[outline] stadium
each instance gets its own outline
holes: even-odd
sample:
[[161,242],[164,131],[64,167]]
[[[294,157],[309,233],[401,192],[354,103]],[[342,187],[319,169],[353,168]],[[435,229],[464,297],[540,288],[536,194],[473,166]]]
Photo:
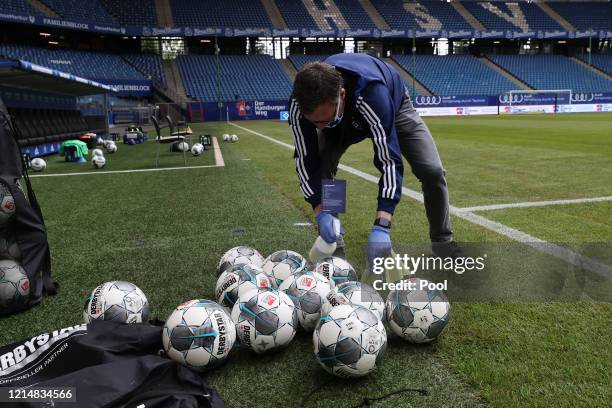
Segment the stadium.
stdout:
[[[11,391],[41,387],[71,390],[71,400],[29,395],[31,406],[48,401],[77,407],[280,407],[610,406],[611,402],[612,181],[612,2],[605,0],[514,1],[498,0],[0,0],[0,349],[0,407],[22,404]],[[361,110],[368,128],[342,156],[318,204],[342,209],[318,211],[308,192],[312,180],[302,134],[307,125],[318,138],[343,120],[344,93],[339,93],[325,120],[310,120],[319,111],[295,108],[299,75],[323,60],[342,72],[337,54],[348,60],[359,54],[398,76],[402,103],[409,100],[431,133],[443,166],[440,177],[448,184],[446,216],[452,223],[452,235],[465,253],[447,268],[432,246],[432,218],[424,178],[411,160],[398,179],[385,178],[393,165],[378,130],[386,119]],[[374,227],[386,228],[390,252],[380,271],[369,275]],[[380,225],[381,199],[399,200],[391,226]],[[345,254],[322,266],[325,243],[341,248]],[[324,240],[323,212],[333,218],[334,242]],[[415,285],[425,279],[445,284]],[[409,297],[412,290],[428,298]]]

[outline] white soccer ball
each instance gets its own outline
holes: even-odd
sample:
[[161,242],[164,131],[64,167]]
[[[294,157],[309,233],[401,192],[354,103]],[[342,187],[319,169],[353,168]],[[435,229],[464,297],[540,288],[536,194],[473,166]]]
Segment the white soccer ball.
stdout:
[[350,300],[343,294],[339,292],[333,287],[328,294],[327,294],[323,300],[323,303],[321,307],[321,317],[326,317],[334,307],[339,306],[345,304],[351,304]]
[[12,260],[17,261],[21,260],[21,254],[20,249],[16,241],[15,237],[11,234],[9,234],[5,237],[0,234],[0,260],[4,259],[8,259]]
[[115,153],[118,149],[117,145],[113,142],[106,144],[105,148],[108,153]]
[[254,248],[247,246],[238,246],[230,249],[224,253],[219,262],[216,271],[218,276],[223,272],[232,266],[240,264],[247,264],[262,267],[265,258]]
[[204,150],[204,146],[200,143],[196,143],[192,146],[191,151],[191,152],[193,156],[198,156],[202,154]]
[[28,302],[30,290],[30,283],[28,278],[26,272],[20,264],[12,260],[0,260],[0,314],[11,313],[24,307]]
[[345,260],[341,258],[332,256],[330,257],[326,257],[317,262],[314,268],[314,271],[319,273],[329,279],[331,284],[335,286],[348,281],[357,281],[358,277],[356,272],[352,266]]
[[102,150],[98,148],[92,150],[92,157],[98,156],[102,156],[103,157],[104,155]]
[[314,353],[320,365],[328,372],[342,378],[352,378],[365,376],[376,369],[380,364],[386,350],[387,338],[386,332],[382,322],[375,313],[359,305],[345,305],[335,306],[327,316],[321,318],[314,331],[313,336]]
[[293,274],[298,273],[306,269],[307,265],[306,259],[298,253],[290,250],[280,250],[269,255],[264,261],[262,267],[265,273],[271,276],[276,280],[276,284],[280,287],[284,280]]
[[104,167],[106,163],[106,159],[102,156],[98,156],[94,155],[91,161],[93,167],[99,169]]
[[14,217],[16,209],[14,198],[8,187],[4,183],[0,182],[0,229],[1,229],[9,225],[12,221]]
[[150,313],[149,304],[145,295],[137,286],[129,282],[121,281],[112,281],[101,284],[90,293],[86,299],[83,313],[85,324],[94,320],[115,321],[127,323],[139,323],[147,321]]
[[313,331],[321,315],[321,309],[325,298],[332,289],[329,280],[319,273],[313,272],[306,272],[302,274],[294,274],[285,279],[281,286],[279,287],[279,291],[286,293],[292,300],[296,308],[300,327],[304,330],[309,332]]
[[190,150],[190,147],[188,143],[183,141],[178,144],[178,150],[184,152],[186,152]]
[[171,359],[196,371],[202,371],[217,367],[226,361],[236,341],[236,335],[235,326],[225,309],[216,303],[208,300],[191,300],[178,306],[168,318],[163,329],[162,339],[164,350]]
[[35,158],[30,162],[30,166],[32,170],[38,172],[42,171],[46,169],[46,163],[44,159],[40,158]]
[[348,281],[337,286],[336,291],[346,296],[351,303],[363,306],[375,312],[380,319],[384,319],[385,302],[379,293],[371,286],[365,283],[353,281]]
[[440,335],[447,325],[450,319],[451,306],[443,292],[436,290],[419,290],[420,282],[425,280],[418,278],[409,278],[406,282],[411,282],[415,290],[392,290],[388,295],[386,302],[386,321],[393,332],[405,340],[415,343],[422,343],[431,342]]
[[230,135],[226,133],[227,134],[223,134],[223,141],[227,142],[228,141],[230,140]]
[[274,288],[273,279],[263,272],[261,268],[255,265],[237,264],[224,271],[218,278],[215,290],[216,297],[218,303],[229,308],[233,307],[239,297],[244,295],[249,291],[259,288]]
[[262,353],[281,348],[287,346],[295,336],[298,325],[298,319],[294,304],[286,294],[273,289],[260,288],[253,291],[249,291],[245,296],[241,296],[233,307],[231,316],[236,325],[237,334],[240,342],[257,353]]
[[239,140],[237,135],[233,134],[231,136],[231,142],[234,143],[238,141]]

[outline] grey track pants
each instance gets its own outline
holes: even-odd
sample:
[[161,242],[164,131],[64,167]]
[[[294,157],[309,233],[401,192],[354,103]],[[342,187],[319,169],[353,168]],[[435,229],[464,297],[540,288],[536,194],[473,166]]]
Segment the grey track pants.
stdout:
[[[424,203],[429,225],[430,238],[432,242],[452,241],[452,233],[449,208],[449,197],[445,174],[435,143],[427,126],[414,109],[409,98],[405,98],[396,117],[395,125],[402,154],[410,166],[412,172],[421,183],[424,199]],[[318,132],[319,155],[321,159],[321,178],[334,178],[341,156],[351,144],[330,143],[329,135]]]

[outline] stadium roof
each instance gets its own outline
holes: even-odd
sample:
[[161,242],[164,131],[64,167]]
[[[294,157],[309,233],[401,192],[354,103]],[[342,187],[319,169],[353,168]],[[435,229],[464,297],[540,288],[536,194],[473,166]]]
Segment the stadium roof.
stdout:
[[100,83],[63,72],[51,69],[22,60],[5,60],[0,59],[0,86],[4,86],[41,91],[58,94],[76,96],[82,96],[116,91],[111,87]]

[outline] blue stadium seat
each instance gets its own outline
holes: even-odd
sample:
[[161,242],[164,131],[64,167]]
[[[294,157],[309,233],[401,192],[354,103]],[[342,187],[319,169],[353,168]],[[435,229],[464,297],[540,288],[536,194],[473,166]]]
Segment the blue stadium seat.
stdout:
[[[221,68],[221,98],[225,101],[234,101],[236,96],[243,100],[277,100],[288,99],[292,89],[291,81],[283,70],[278,61],[267,55],[225,55],[219,57]],[[177,60],[187,95],[202,101],[217,101],[216,57],[211,55],[184,55],[178,57]]]
[[154,0],[99,0],[108,13],[112,15],[121,24],[127,26],[157,26],[157,20],[156,9]]
[[[558,30],[564,30],[558,23],[551,18],[534,3],[516,2],[482,2],[464,1],[462,3],[469,12],[489,30],[504,30],[521,31],[525,32],[539,30],[551,31]],[[508,21],[509,18],[512,22]]]
[[550,7],[556,11],[573,25],[577,30],[585,31],[589,29],[600,30],[612,30],[612,2],[581,2],[577,3],[561,2],[546,2]]
[[292,29],[306,28],[313,29],[318,29],[317,25],[310,14],[308,12],[302,1],[288,0],[276,0],[276,3],[288,27]]
[[567,57],[559,55],[489,55],[490,59],[536,89],[571,89],[576,92],[612,92],[612,82]]
[[415,29],[418,30],[470,30],[473,28],[469,24],[449,3],[438,1],[427,1],[411,2],[407,3],[402,0],[376,0],[373,4],[391,28],[401,30]]
[[176,26],[198,27],[202,28],[209,27],[256,28],[268,28],[273,26],[263,6],[260,1],[242,0],[223,1],[211,0],[170,0],[171,7],[174,20]]
[[118,25],[117,21],[104,9],[98,0],[39,0],[49,7],[62,17],[68,20],[94,22],[100,25]]
[[0,55],[5,57],[25,60],[36,64],[72,74],[85,78],[102,81],[105,79],[122,79],[145,80],[144,76],[120,57],[116,55],[97,52],[57,49],[53,50],[27,46],[0,44]]
[[409,55],[393,55],[392,58],[407,71],[415,76],[417,80],[430,90],[435,95],[468,95],[473,94],[492,95],[518,88],[515,84],[488,66],[472,55],[450,55],[446,56],[416,55],[416,74],[414,68],[413,57]]
[[2,0],[0,3],[0,11],[7,12],[19,14],[33,15],[37,16],[42,15],[40,12],[33,7],[31,5],[27,0]]
[[[288,27],[293,29],[298,28],[323,29],[376,29],[375,25],[361,5],[357,0],[336,0],[330,1],[314,0],[310,12],[308,8],[311,6],[301,0],[275,0]],[[329,16],[334,13],[338,17],[334,18]]]
[[122,56],[125,60],[139,71],[146,77],[161,83],[166,88],[166,79],[161,56],[157,54],[123,54]]
[[298,71],[302,69],[305,65],[312,62],[321,61],[325,60],[330,55],[313,55],[291,54],[288,58],[294,66]]

